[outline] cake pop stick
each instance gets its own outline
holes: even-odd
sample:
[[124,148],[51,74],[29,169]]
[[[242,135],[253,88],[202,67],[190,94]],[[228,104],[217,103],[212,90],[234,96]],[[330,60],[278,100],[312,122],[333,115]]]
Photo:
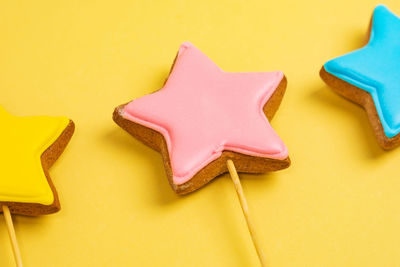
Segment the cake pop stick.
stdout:
[[49,176],[48,170],[61,154],[70,140],[74,131],[74,125],[72,121],[65,117],[50,117],[46,116],[24,117],[18,117],[10,115],[0,106],[0,121],[3,127],[0,133],[0,145],[2,149],[0,156],[0,163],[4,176],[0,178],[0,203],[6,222],[10,237],[17,266],[22,266],[21,254],[19,250],[12,221],[11,214],[15,214],[31,216],[37,216],[57,212],[60,208],[57,192]]
[[263,266],[267,266],[264,253],[258,237],[256,233],[254,224],[249,213],[249,211],[246,198],[245,197],[242,186],[241,185],[239,177],[234,164],[232,160],[228,160],[227,165],[230,175],[235,186],[235,189],[237,193],[241,206],[243,214],[246,220],[247,225],[255,248],[261,264]]
[[22,261],[21,255],[16,236],[10,211],[7,205],[2,205],[3,216],[4,215],[11,244],[14,257],[16,264],[16,266],[21,267],[23,266]]
[[[287,168],[290,164],[287,148],[267,121],[272,118],[280,104],[286,88],[286,79],[282,72],[230,73],[223,71],[198,49],[189,43],[183,43],[178,52],[169,76],[162,89],[154,93],[138,98],[127,104],[116,107],[113,118],[117,124],[145,144],[160,152],[162,156],[168,180],[173,190],[178,194],[186,194],[198,189],[219,175],[228,172],[228,165],[234,175],[235,167],[239,172],[262,173]],[[255,236],[252,221],[245,212],[252,237],[261,259],[263,258],[258,240]],[[248,212],[242,190],[238,187],[239,198],[244,211]]]

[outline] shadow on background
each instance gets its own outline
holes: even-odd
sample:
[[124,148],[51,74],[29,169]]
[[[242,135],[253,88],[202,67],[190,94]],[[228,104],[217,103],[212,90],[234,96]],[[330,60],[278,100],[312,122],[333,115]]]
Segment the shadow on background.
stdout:
[[331,108],[334,112],[345,113],[346,116],[353,117],[354,125],[355,128],[358,129],[360,138],[356,140],[365,148],[366,155],[373,158],[381,156],[388,153],[380,147],[377,142],[376,137],[370,124],[366,113],[364,109],[360,106],[333,92],[329,87],[325,85],[315,90],[310,94],[310,98],[314,100],[324,104],[327,108]]
[[[144,179],[146,183],[148,183],[153,190],[148,193],[150,200],[159,204],[164,205],[174,201],[179,198],[170,187],[165,173],[161,155],[157,152],[143,144],[120,128],[116,125],[115,129],[113,129],[106,134],[104,139],[117,149],[122,156],[126,158],[132,157],[132,164],[127,167],[132,169],[129,172],[131,177],[123,177],[121,178],[138,179]],[[142,158],[142,160],[146,161],[146,166],[153,166],[148,169],[151,174],[147,177],[143,177],[136,172],[134,163],[135,159],[135,154]],[[131,194],[135,194],[135,189],[133,189]]]

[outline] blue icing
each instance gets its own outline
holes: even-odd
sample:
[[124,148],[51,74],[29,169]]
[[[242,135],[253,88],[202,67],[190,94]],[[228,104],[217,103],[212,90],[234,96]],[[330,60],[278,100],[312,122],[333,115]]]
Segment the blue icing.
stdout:
[[375,8],[373,15],[371,34],[368,44],[362,48],[342,56],[329,61],[324,66],[326,71],[335,76],[370,93],[372,97],[382,124],[386,136],[390,138],[400,133],[400,18],[393,14],[386,6],[380,5]]

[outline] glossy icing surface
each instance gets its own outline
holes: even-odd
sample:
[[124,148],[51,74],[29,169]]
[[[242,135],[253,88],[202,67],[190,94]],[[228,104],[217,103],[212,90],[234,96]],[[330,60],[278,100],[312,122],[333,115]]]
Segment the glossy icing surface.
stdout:
[[370,39],[367,45],[362,48],[327,62],[324,66],[326,71],[339,78],[370,93],[373,99],[375,105],[386,136],[390,138],[395,136],[400,133],[400,47],[400,18],[393,14],[386,6],[380,5],[375,8],[373,13],[372,24]]
[[178,185],[187,182],[201,169],[221,155],[222,151],[227,150],[254,156],[278,159],[285,159],[288,155],[288,150],[282,141],[272,128],[263,112],[263,107],[283,78],[283,72],[228,73],[223,71],[217,66],[204,54],[190,43],[182,43],[174,67],[165,85],[161,90],[134,100],[124,107],[122,117],[160,132],[165,138],[168,148],[173,175],[173,182]]
[[65,117],[49,117],[45,116],[27,117],[18,117],[10,115],[0,105],[0,120],[2,127],[0,134],[0,145],[1,149],[0,158],[0,166],[2,173],[0,180],[0,202],[7,202],[40,203],[38,204],[49,205],[53,203],[54,197],[50,185],[49,185],[41,164],[41,156],[44,151],[55,142],[68,125],[70,120]]

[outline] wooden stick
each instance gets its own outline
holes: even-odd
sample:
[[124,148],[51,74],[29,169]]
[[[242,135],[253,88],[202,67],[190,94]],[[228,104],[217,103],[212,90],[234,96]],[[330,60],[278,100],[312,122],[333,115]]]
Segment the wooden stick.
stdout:
[[230,175],[235,186],[236,191],[240,202],[243,214],[246,220],[249,231],[255,248],[261,264],[263,267],[267,266],[263,251],[260,243],[255,231],[255,228],[250,216],[249,213],[247,202],[243,192],[243,189],[240,182],[239,177],[234,164],[232,160],[228,159],[230,160],[227,160],[227,165]]
[[12,245],[12,248],[16,264],[17,267],[23,267],[21,255],[17,241],[15,232],[12,220],[11,214],[9,209],[7,205],[2,205],[2,208],[6,223],[9,235],[10,240]]

